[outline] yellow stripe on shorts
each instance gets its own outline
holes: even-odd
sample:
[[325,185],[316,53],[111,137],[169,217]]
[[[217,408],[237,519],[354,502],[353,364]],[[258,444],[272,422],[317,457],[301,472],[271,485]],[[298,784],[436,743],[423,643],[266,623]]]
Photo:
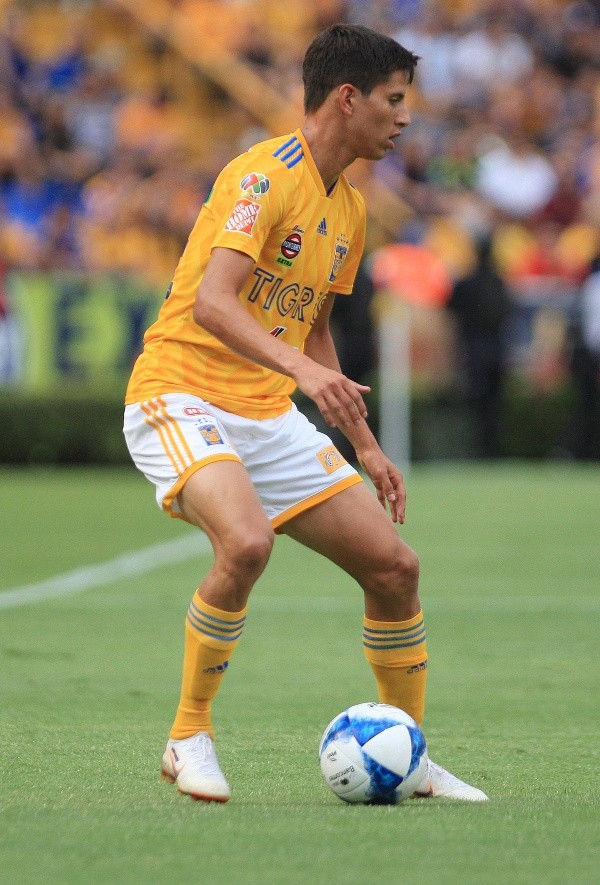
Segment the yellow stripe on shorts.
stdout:
[[161,407],[161,413],[171,423],[173,428],[177,434],[183,448],[184,454],[187,454],[190,464],[196,460],[192,451],[185,437],[177,420],[168,414],[167,409],[167,404],[163,398],[158,398],[157,401]]
[[[176,420],[167,414],[163,400],[163,405],[158,401],[150,401],[140,405],[147,417],[144,422],[156,430],[164,450],[177,474],[181,475],[194,461],[193,455],[184,439],[185,446],[183,450],[179,447],[169,424],[177,424]],[[177,436],[182,439],[181,429],[177,426]],[[159,408],[164,414],[159,414]]]

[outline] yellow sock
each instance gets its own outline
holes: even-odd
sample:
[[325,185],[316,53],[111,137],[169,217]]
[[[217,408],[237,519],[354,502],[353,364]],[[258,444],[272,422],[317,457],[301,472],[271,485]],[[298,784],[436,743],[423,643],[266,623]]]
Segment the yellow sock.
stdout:
[[427,657],[423,614],[421,610],[418,615],[408,620],[399,622],[388,622],[376,621],[364,618],[363,640],[365,656],[375,675],[380,702],[397,706],[409,713],[420,725],[423,721],[424,713],[427,670]]
[[211,701],[216,695],[232,654],[240,639],[246,616],[246,608],[239,612],[228,612],[213,607],[204,602],[197,591],[188,610],[185,628],[185,644],[181,695],[175,719],[169,736],[175,740],[187,738],[203,730],[214,736],[211,717]]

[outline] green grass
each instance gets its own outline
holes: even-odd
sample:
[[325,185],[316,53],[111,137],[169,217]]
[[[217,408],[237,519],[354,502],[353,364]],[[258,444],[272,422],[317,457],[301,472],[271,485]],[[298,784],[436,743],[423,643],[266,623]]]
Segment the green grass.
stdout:
[[[316,758],[317,743],[327,721],[349,704],[374,698],[374,685],[360,646],[361,597],[354,583],[323,559],[280,537],[270,565],[255,589],[244,636],[215,709],[220,759],[233,787],[233,800],[225,806],[194,804],[160,781],[156,770],[177,700],[185,608],[210,559],[203,556],[73,595],[0,611],[0,883],[201,883],[207,885],[286,883],[585,883],[598,881],[598,576],[600,572],[600,470],[592,467],[503,465],[498,467],[417,467],[408,475],[408,520],[402,534],[420,552],[430,660],[426,733],[432,757],[489,792],[492,801],[484,806],[410,801],[394,808],[346,806],[324,787]],[[0,502],[4,514],[0,577],[0,592],[184,535],[192,530],[159,514],[151,488],[133,471],[1,471]]]

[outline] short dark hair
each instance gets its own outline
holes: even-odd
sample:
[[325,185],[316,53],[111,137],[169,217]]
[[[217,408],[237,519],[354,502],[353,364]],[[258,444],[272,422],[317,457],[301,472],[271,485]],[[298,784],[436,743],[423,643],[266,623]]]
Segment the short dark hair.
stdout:
[[331,91],[344,83],[350,83],[367,97],[378,84],[386,81],[395,71],[407,71],[408,83],[412,82],[418,57],[391,38],[361,26],[335,24],[320,33],[312,42],[306,52],[303,63],[304,103],[306,113],[314,112],[322,105]]

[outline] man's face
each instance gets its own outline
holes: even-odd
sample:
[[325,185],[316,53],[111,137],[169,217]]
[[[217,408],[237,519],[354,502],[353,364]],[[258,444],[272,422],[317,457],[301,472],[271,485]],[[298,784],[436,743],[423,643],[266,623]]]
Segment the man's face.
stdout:
[[360,92],[356,93],[355,111],[351,125],[352,138],[357,156],[370,160],[377,160],[383,158],[387,152],[394,149],[394,140],[399,136],[402,129],[410,123],[410,116],[405,104],[405,100],[408,83],[408,74],[404,71],[396,71],[384,82],[376,86],[368,96],[363,96]]

